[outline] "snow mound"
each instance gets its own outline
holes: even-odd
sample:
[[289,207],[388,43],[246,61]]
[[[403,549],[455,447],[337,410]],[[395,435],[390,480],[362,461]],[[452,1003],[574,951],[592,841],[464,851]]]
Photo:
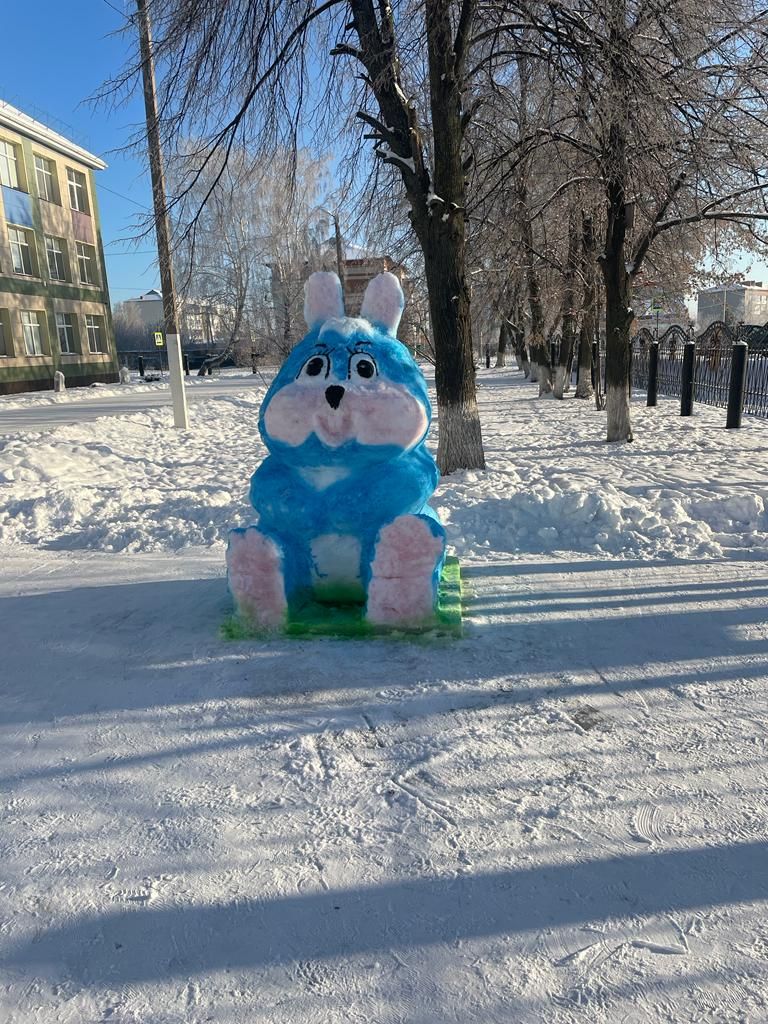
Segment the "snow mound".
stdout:
[[[768,478],[755,473],[768,424],[750,418],[742,431],[724,431],[722,410],[698,407],[695,418],[681,419],[670,401],[651,411],[638,404],[633,410],[637,440],[631,445],[609,446],[604,443],[604,415],[575,400],[539,402],[518,375],[480,374],[480,401],[487,448],[488,470],[453,474],[443,480],[433,500],[448,528],[450,542],[461,557],[484,559],[492,552],[517,553],[575,552],[637,558],[716,558],[745,552],[768,553]],[[169,407],[57,428],[45,434],[17,434],[0,441],[0,541],[55,548],[113,551],[175,551],[190,547],[224,548],[228,528],[254,520],[247,498],[249,477],[266,453],[258,435],[257,420],[263,388],[252,388],[213,400],[203,399],[191,406],[191,430],[182,433],[173,429]]]
[[484,549],[511,552],[576,551],[617,554],[627,557],[720,557],[728,547],[757,547],[768,551],[768,538],[764,498],[759,495],[688,497],[666,487],[637,498],[605,482],[599,490],[553,476],[546,482],[508,487],[506,494],[493,493],[493,479],[487,498],[476,500],[477,485],[452,485],[449,503],[444,491],[439,511],[447,521],[452,542],[460,554],[475,554]]

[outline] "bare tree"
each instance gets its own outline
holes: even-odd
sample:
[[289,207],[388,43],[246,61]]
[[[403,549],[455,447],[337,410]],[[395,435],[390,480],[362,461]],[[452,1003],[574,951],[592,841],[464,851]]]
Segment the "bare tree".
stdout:
[[112,316],[116,342],[119,350],[139,350],[146,347],[149,333],[149,329],[140,316],[135,304],[130,302],[121,302],[116,305],[113,311]]
[[[476,402],[465,250],[466,221],[464,136],[472,111],[464,107],[467,61],[477,0],[426,0],[423,5],[366,0],[277,0],[270,4],[247,0],[235,5],[225,0],[153,0],[151,4],[157,65],[168,69],[158,88],[165,143],[173,147],[182,130],[201,138],[199,167],[190,180],[195,185],[205,167],[216,166],[215,179],[202,201],[207,203],[236,145],[296,141],[303,109],[311,97],[315,119],[326,138],[354,114],[371,135],[378,158],[397,169],[410,209],[409,218],[423,254],[436,356],[436,378],[439,425],[438,462],[443,472],[484,466],[481,430]],[[325,97],[310,85],[318,67],[309,68],[309,54],[314,45],[327,49],[343,63],[351,61],[358,72],[358,81],[329,69]],[[136,62],[108,87],[108,92],[131,87],[138,66]],[[416,94],[426,97],[425,108],[417,108]]]
[[[219,359],[236,350],[241,362],[269,353],[285,356],[303,333],[303,286],[308,274],[323,262],[320,205],[329,198],[324,191],[327,161],[314,159],[303,151],[273,153],[269,160],[240,148],[231,153],[225,167],[219,167],[220,156],[212,159],[175,207],[176,257],[181,273],[179,277],[185,299],[198,303],[214,314],[224,350]],[[176,181],[184,181],[190,169],[181,158],[175,165]],[[197,167],[197,146],[188,141],[184,149],[191,154],[192,167]]]
[[[526,47],[531,59],[548,69],[560,95],[557,114],[548,125],[537,125],[527,144],[537,148],[544,139],[563,170],[564,181],[591,178],[606,203],[602,250],[598,256],[605,290],[607,433],[608,441],[632,440],[629,410],[630,328],[633,318],[632,283],[663,233],[673,232],[682,240],[686,228],[706,220],[720,220],[753,232],[755,222],[767,218],[765,199],[768,181],[765,168],[768,33],[766,13],[750,0],[681,0],[661,7],[651,0],[583,0],[564,6],[528,0],[510,0],[509,6],[525,24],[524,33],[515,23],[496,32],[495,39],[505,38],[507,51]],[[538,38],[538,55],[530,42]]]

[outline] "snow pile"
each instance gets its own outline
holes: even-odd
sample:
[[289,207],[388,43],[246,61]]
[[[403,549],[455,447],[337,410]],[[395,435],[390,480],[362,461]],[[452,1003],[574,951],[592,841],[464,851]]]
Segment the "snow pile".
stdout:
[[0,542],[33,544],[62,549],[87,549],[125,552],[175,550],[191,546],[222,544],[228,528],[247,515],[248,474],[263,454],[256,430],[261,389],[241,395],[196,403],[190,411],[191,431],[179,433],[172,426],[170,410],[163,409],[58,428],[50,434],[19,435],[0,442]]
[[668,497],[658,501],[635,499],[606,482],[600,490],[585,490],[580,484],[555,474],[546,482],[536,482],[527,487],[521,483],[506,497],[492,496],[482,502],[471,498],[476,485],[454,488],[454,500],[457,505],[463,498],[467,507],[451,517],[455,530],[454,543],[460,554],[474,553],[484,548],[508,552],[594,551],[631,556],[647,555],[720,556],[723,548],[716,540],[705,516],[692,518],[678,498]]
[[[449,530],[449,541],[461,557],[488,556],[489,550],[511,554],[568,552],[601,553],[634,558],[717,558],[745,550],[768,554],[768,478],[754,471],[768,424],[748,418],[741,431],[725,431],[723,411],[698,405],[694,418],[681,420],[674,400],[648,410],[638,398],[633,411],[637,439],[630,445],[605,445],[605,414],[576,399],[542,402],[517,372],[480,371],[480,402],[487,447],[487,471],[459,473],[444,479],[433,501]],[[258,409],[265,387],[251,387],[192,404],[190,432],[175,432],[168,407],[62,427],[44,434],[19,434],[0,439],[0,541],[58,548],[132,552],[173,550],[202,546],[223,548],[228,528],[254,519],[247,498],[248,479],[265,453],[257,432]]]
[[763,494],[744,494],[711,496],[687,495],[671,488],[655,489],[640,497],[629,494],[607,482],[586,490],[582,484],[555,473],[547,479],[526,485],[518,479],[505,497],[491,491],[485,499],[478,500],[477,495],[486,491],[474,473],[466,473],[461,482],[451,486],[451,503],[440,505],[440,513],[450,520],[453,542],[459,554],[472,554],[489,549],[511,553],[573,551],[619,554],[625,557],[721,557],[730,549],[747,548],[768,551],[768,525]]

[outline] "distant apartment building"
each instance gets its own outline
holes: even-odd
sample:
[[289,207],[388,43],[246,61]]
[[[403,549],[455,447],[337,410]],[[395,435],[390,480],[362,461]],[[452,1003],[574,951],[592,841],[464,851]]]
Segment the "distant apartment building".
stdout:
[[379,256],[372,256],[366,255],[355,258],[349,253],[344,261],[346,315],[353,316],[359,315],[365,291],[369,282],[377,275],[387,271],[397,276],[404,288],[406,287],[406,274],[404,268],[385,255]]
[[149,335],[155,329],[162,330],[164,321],[162,293],[156,289],[150,289],[149,291],[138,296],[124,301],[122,305],[129,317]]
[[[343,263],[345,294],[345,309],[348,316],[359,316],[366,288],[372,279],[381,273],[390,272],[398,278],[404,291],[406,305],[405,313],[398,332],[399,339],[405,344],[411,346],[414,340],[414,333],[411,321],[412,286],[405,268],[386,255],[375,255],[354,244],[346,244]],[[324,262],[324,269],[337,271],[338,269],[329,246]]]
[[702,332],[713,322],[720,321],[732,324],[764,325],[768,320],[768,288],[762,287],[762,282],[752,281],[741,281],[728,283],[699,291],[697,295],[697,331]]
[[118,380],[93,171],[106,168],[102,160],[8,104],[0,100],[0,394],[52,388],[54,372],[62,370],[68,385],[78,386]]

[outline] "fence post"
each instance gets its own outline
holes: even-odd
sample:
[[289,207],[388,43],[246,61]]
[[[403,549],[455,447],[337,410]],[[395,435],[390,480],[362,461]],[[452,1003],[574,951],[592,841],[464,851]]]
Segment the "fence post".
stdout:
[[746,341],[738,341],[733,344],[726,423],[726,428],[739,428],[741,424],[744,398],[744,389],[746,378],[748,347]]
[[598,341],[593,341],[592,346],[591,382],[594,390],[596,387],[596,375],[598,371],[598,357],[599,359],[598,345]]
[[187,353],[183,353],[182,357],[183,361],[183,367],[185,376],[190,376],[189,358]]
[[648,375],[647,394],[647,407],[655,407],[657,404],[658,374],[658,364],[659,346],[658,341],[653,341],[649,347]]
[[691,416],[693,411],[694,391],[694,367],[695,345],[694,341],[689,341],[684,344],[681,378],[681,416]]

